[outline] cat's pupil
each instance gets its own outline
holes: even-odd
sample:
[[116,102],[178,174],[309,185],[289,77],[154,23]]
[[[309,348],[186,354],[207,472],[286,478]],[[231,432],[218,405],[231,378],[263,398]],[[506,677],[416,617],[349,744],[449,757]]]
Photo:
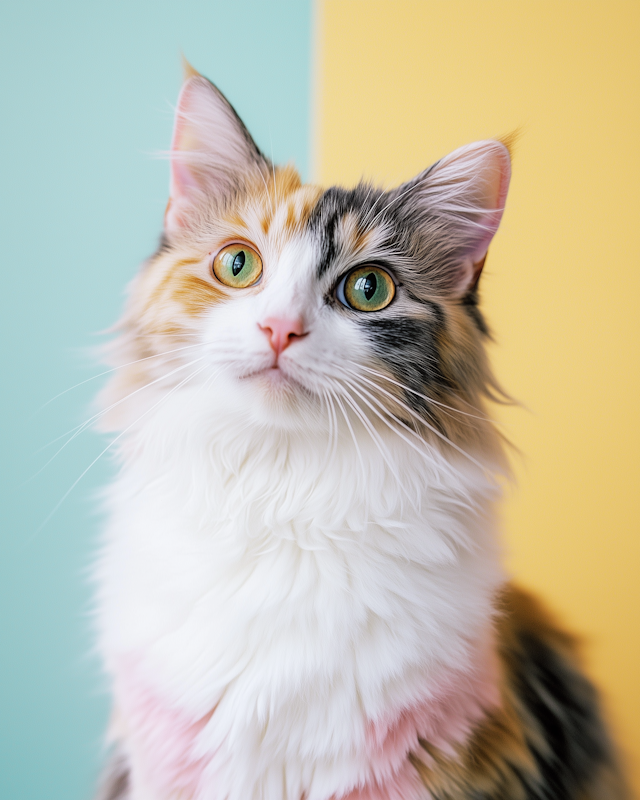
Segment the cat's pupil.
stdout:
[[244,267],[246,258],[244,251],[240,251],[234,258],[232,264],[232,272],[234,277],[238,275]]
[[377,280],[374,273],[370,273],[366,276],[362,277],[356,281],[355,289],[362,291],[367,301],[371,300],[375,293],[377,288]]

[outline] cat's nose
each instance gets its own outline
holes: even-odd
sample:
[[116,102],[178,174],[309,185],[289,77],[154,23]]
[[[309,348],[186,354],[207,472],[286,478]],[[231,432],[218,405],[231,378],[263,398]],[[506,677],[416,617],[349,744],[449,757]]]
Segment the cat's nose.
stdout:
[[279,318],[271,317],[265,319],[259,326],[269,339],[270,345],[278,357],[296,338],[300,338],[306,335],[302,319],[298,318]]

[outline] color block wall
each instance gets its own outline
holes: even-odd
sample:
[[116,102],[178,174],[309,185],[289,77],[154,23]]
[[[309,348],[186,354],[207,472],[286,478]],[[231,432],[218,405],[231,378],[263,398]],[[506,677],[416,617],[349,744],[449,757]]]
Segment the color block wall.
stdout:
[[604,1],[515,3],[509,0],[324,0],[319,4],[319,49],[315,169],[320,182],[353,184],[363,175],[389,185],[405,180],[460,144],[520,130],[511,191],[501,230],[490,250],[481,287],[484,306],[496,337],[492,358],[504,386],[527,407],[498,411],[507,433],[523,454],[512,459],[519,482],[504,508],[504,522],[510,568],[521,582],[540,591],[571,625],[586,637],[589,669],[603,687],[613,719],[640,786],[640,471],[640,267],[638,234],[640,171],[640,5],[636,2]]

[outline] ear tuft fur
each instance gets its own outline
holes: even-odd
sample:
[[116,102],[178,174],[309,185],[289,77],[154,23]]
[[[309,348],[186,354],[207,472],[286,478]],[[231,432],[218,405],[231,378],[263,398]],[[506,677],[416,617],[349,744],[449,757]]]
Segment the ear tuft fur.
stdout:
[[183,82],[187,82],[190,78],[195,77],[202,77],[200,73],[194,68],[183,54],[181,54],[181,61],[183,73]]
[[523,133],[522,127],[519,127],[506,134],[497,138],[497,140],[507,148],[510,157],[513,162],[516,147]]

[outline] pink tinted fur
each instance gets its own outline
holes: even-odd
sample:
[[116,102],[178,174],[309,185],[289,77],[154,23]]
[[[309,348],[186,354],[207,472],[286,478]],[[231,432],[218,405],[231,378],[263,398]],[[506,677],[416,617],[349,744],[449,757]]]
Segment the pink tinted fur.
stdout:
[[[425,739],[446,753],[453,754],[452,744],[464,742],[474,725],[487,710],[499,702],[495,672],[486,665],[472,674],[452,672],[431,689],[422,699],[369,723],[366,733],[366,754],[370,769],[370,778],[362,785],[336,796],[331,800],[413,800],[424,796],[424,786],[420,783],[416,770],[407,759],[409,752],[420,752],[418,737]],[[178,791],[191,798],[197,794],[208,759],[194,755],[197,736],[210,719],[215,709],[200,719],[194,720],[162,699],[141,676],[141,670],[129,660],[118,673],[117,694],[122,712],[137,744],[136,752],[143,760],[144,780],[162,792]],[[428,755],[423,750],[422,758],[428,765]]]
[[140,667],[130,660],[121,665],[118,675],[116,694],[121,712],[125,718],[127,727],[137,745],[136,752],[141,759],[145,782],[159,790],[162,794],[170,790],[184,792],[187,797],[195,796],[203,771],[207,764],[207,759],[195,757],[193,753],[196,738],[210,718],[213,711],[198,720],[194,720],[162,699],[159,693],[151,689],[142,676]]
[[[488,710],[499,703],[496,673],[488,659],[482,659],[483,665],[472,674],[452,672],[446,677],[421,700],[381,719],[370,723],[367,732],[367,741],[372,777],[363,785],[342,796],[343,800],[412,800],[419,796],[424,797],[424,786],[420,783],[416,770],[407,758],[409,752],[420,753],[418,738],[424,739],[445,753],[454,755],[453,744],[464,742],[474,726]],[[422,750],[421,759],[428,765],[429,755]]]

